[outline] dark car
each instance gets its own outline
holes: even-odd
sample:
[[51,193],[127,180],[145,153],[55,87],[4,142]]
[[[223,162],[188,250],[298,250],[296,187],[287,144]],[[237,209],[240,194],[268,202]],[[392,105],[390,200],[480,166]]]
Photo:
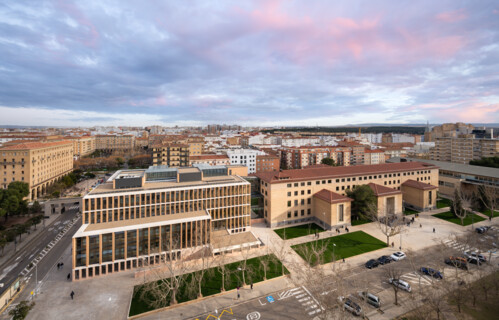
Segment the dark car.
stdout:
[[380,263],[376,260],[372,259],[368,261],[367,261],[365,265],[367,267],[365,268],[371,269],[377,267],[379,264]]
[[488,231],[491,228],[488,226],[481,226],[483,227],[478,227],[475,229],[477,233],[482,234]]
[[443,276],[440,271],[432,269],[432,268],[425,267],[421,267],[420,270],[423,274],[431,276],[434,278],[439,279],[443,279]]
[[394,260],[389,256],[383,255],[385,256],[382,256],[377,260],[379,264],[383,265],[386,264],[387,264]]
[[482,263],[479,258],[473,257],[468,257],[467,260],[468,263],[478,265],[478,266],[482,265]]
[[445,263],[454,267],[460,268],[464,270],[468,270],[467,261],[465,258],[459,257],[449,257],[444,260]]

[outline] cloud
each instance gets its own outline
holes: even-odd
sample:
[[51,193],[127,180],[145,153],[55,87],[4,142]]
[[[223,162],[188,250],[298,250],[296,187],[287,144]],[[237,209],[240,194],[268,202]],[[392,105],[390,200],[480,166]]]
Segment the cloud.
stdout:
[[[92,125],[97,124],[199,124],[229,122],[251,125],[304,125],[378,122],[465,121],[469,118],[499,122],[499,114],[495,109],[499,93],[499,45],[499,21],[493,1],[419,1],[410,7],[398,1],[348,3],[327,1],[220,1],[216,3],[163,1],[152,3],[89,0],[83,5],[77,1],[22,1],[8,0],[0,9],[0,99],[2,124]],[[20,116],[26,110],[40,118]]]

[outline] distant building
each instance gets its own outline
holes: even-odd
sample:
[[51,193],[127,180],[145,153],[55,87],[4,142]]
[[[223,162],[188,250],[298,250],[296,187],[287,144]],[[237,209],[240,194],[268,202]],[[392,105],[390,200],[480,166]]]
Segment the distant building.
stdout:
[[159,144],[152,147],[153,153],[153,166],[160,166],[165,165],[171,167],[185,167],[190,165],[189,159],[190,155],[190,146],[186,144],[181,144],[171,143],[169,144]]
[[250,174],[256,172],[256,155],[264,155],[265,153],[261,151],[249,149],[236,149],[234,150],[227,150],[226,153],[230,160],[231,165],[244,165],[248,167],[248,173]]
[[430,150],[430,160],[445,161],[457,163],[467,164],[472,160],[478,160],[484,157],[490,157],[499,156],[499,140],[483,139],[475,139],[473,135],[463,135],[457,138],[437,138],[435,142],[435,147]]
[[135,136],[131,135],[121,135],[116,134],[112,135],[95,135],[96,143],[96,149],[101,150],[113,152],[111,151],[132,151],[135,147]]
[[83,136],[79,137],[70,137],[67,139],[73,142],[73,155],[77,158],[85,156],[93,153],[96,149],[96,138],[92,136]]
[[197,155],[191,156],[189,157],[189,161],[191,166],[197,164],[205,164],[215,166],[221,165],[224,166],[230,165],[230,160],[228,156],[227,155],[209,154],[206,154],[202,155]]
[[280,168],[280,160],[279,156],[272,154],[267,154],[263,155],[257,155],[256,158],[256,172],[274,171],[278,171]]
[[364,159],[364,164],[368,165],[375,164],[380,164],[385,163],[385,154],[383,150],[378,149],[370,150],[372,149],[367,149],[365,150]]
[[323,146],[303,146],[301,147],[285,147],[281,148],[281,162],[284,168],[289,169],[298,169],[313,165],[320,164],[324,158],[332,158],[338,166],[347,166],[351,164],[352,152],[351,148],[347,147]]
[[19,181],[28,183],[30,191],[29,199],[34,200],[41,196],[46,194],[47,188],[56,182],[65,175],[69,173],[73,170],[73,142],[67,141],[45,142],[24,142],[0,148],[1,164],[3,165],[1,179],[1,185],[3,189],[7,188],[10,182]]

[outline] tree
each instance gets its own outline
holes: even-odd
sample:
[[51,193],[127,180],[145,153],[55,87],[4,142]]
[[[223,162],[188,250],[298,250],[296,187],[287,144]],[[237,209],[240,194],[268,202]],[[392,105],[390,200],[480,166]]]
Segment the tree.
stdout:
[[0,247],[2,251],[2,255],[3,257],[4,249],[4,248],[7,244],[8,243],[6,238],[2,235],[0,238]]
[[8,186],[8,190],[11,191],[15,190],[16,191],[19,193],[19,200],[21,200],[29,195],[30,191],[29,190],[29,186],[27,183],[18,181],[14,181],[16,182],[11,182]]
[[36,225],[40,223],[44,218],[43,215],[39,215],[32,217],[30,220],[31,223],[35,228],[36,231]]
[[478,188],[478,194],[480,201],[486,209],[490,211],[490,219],[492,219],[494,215],[494,211],[499,207],[499,188],[490,186],[486,186],[482,184]]
[[34,201],[33,205],[31,207],[31,212],[34,213],[41,213],[42,209],[42,207],[38,201]]
[[362,219],[366,219],[370,216],[372,209],[373,205],[375,206],[377,201],[376,197],[372,189],[367,185],[361,185],[352,190],[346,190],[347,196],[353,199],[351,206],[352,216],[354,214]]
[[[396,280],[400,280],[400,278],[402,274],[402,269],[399,268],[391,264],[385,269],[386,276],[390,279]],[[391,285],[392,288],[394,293],[394,304],[398,306],[398,293],[400,289],[400,288],[394,285]]]
[[456,189],[455,188],[452,204],[450,208],[451,213],[452,213],[458,218],[461,220],[461,225],[464,225],[464,219],[466,218],[467,214],[467,210],[464,208],[462,198],[460,192]]
[[212,273],[213,269],[211,268],[213,260],[211,260],[211,255],[207,250],[203,250],[201,259],[200,269],[192,273],[192,285],[187,287],[193,292],[197,290],[197,296],[198,298],[202,297],[202,285],[205,280],[205,275],[208,273]]
[[390,238],[395,236],[403,232],[405,224],[405,221],[399,216],[395,216],[388,217],[379,215],[378,209],[376,205],[371,204],[369,207],[368,216],[369,220],[374,221],[378,229],[386,236],[387,242],[387,246],[390,246]]
[[331,166],[337,166],[337,165],[334,160],[334,159],[327,157],[329,158],[324,158],[321,160],[321,164],[323,164]]
[[21,301],[16,307],[9,311],[9,315],[12,316],[12,320],[22,320],[26,318],[30,310],[35,306],[35,302],[28,303],[28,301]]

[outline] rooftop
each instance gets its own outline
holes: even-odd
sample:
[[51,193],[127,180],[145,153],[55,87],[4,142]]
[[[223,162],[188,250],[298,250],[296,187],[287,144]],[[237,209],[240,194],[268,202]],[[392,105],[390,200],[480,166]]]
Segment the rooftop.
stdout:
[[410,179],[403,183],[402,186],[412,187],[413,188],[423,190],[430,190],[437,189],[437,187],[430,184],[428,184]]
[[21,142],[17,144],[7,146],[0,148],[0,150],[23,150],[40,149],[57,146],[68,145],[72,147],[72,145],[73,145],[71,141],[68,141],[64,140],[66,141],[44,142]]
[[399,190],[394,189],[380,185],[373,183],[369,183],[368,185],[373,191],[376,196],[384,196],[391,195],[400,194],[403,193]]
[[295,181],[300,181],[320,179],[367,175],[374,174],[389,173],[405,171],[411,171],[433,169],[438,169],[436,165],[420,162],[403,162],[399,163],[389,163],[373,165],[345,166],[311,168],[301,169],[285,170],[278,172],[262,172],[254,174],[253,175],[258,177],[268,183],[287,183]]
[[341,203],[353,201],[353,199],[331,191],[326,189],[322,189],[322,190],[314,194],[314,196],[331,204],[336,203]]

